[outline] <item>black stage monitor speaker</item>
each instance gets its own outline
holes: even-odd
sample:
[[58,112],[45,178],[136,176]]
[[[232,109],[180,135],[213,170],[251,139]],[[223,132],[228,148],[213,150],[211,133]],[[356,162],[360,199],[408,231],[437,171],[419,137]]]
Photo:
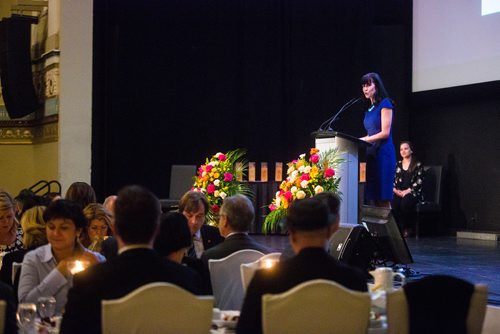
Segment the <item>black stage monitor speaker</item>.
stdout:
[[413,263],[413,260],[406,242],[402,236],[400,231],[389,208],[376,207],[363,205],[362,208],[361,224],[369,231],[375,242],[377,249],[376,260],[391,261],[398,264],[408,264]]
[[4,18],[0,23],[0,75],[2,87],[2,93],[6,108],[10,118],[20,118],[34,112],[39,108],[38,99],[36,95],[33,83],[32,66],[30,50],[31,26],[31,21],[13,16],[12,18]]
[[375,250],[375,244],[369,232],[361,225],[355,225],[341,224],[338,230],[331,236],[329,243],[330,254],[340,261],[359,268],[365,271],[370,268],[370,263],[373,257]]

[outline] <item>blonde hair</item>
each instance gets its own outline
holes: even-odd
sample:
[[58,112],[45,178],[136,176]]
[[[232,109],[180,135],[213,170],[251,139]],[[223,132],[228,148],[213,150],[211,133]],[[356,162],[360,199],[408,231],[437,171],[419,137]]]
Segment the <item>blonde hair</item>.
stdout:
[[88,230],[91,221],[95,219],[100,220],[105,222],[108,228],[108,235],[110,232],[113,214],[101,204],[99,203],[92,203],[88,205],[82,210],[84,215],[87,220],[87,224],[83,232],[80,236],[80,240],[86,248],[91,242],[88,235]]
[[24,232],[23,239],[24,247],[27,249],[35,248],[39,246],[44,245],[48,243],[46,233],[46,223],[43,217],[43,214],[46,208],[45,206],[35,206],[25,211],[21,219],[21,225]]
[[12,196],[8,192],[4,191],[0,191],[0,211],[4,211],[12,209],[14,216],[13,221],[14,219],[14,223],[10,231],[15,230],[16,230],[19,225],[19,222],[15,214],[16,212],[16,202]]

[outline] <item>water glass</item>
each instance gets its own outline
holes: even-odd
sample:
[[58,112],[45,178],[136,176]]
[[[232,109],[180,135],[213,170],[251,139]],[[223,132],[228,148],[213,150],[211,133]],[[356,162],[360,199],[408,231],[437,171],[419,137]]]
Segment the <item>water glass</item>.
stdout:
[[38,298],[37,303],[37,307],[38,313],[42,321],[50,323],[50,319],[55,315],[56,299],[53,297],[45,297],[43,296]]
[[18,306],[17,318],[20,328],[26,333],[32,332],[34,328],[37,309],[35,303],[20,303]]

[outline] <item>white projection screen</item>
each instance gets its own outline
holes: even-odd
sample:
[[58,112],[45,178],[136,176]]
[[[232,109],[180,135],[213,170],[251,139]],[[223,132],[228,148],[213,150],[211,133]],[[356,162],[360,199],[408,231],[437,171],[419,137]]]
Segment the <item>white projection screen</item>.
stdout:
[[412,91],[417,92],[500,80],[500,0],[413,0],[413,54],[412,77]]

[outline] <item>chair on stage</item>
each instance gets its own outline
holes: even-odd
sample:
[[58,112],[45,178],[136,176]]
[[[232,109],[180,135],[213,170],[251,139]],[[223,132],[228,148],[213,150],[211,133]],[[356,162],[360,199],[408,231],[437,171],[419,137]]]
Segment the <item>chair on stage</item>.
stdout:
[[296,333],[335,334],[352,334],[367,333],[371,304],[371,299],[369,293],[350,290],[333,281],[317,279],[302,283],[281,294],[265,294],[262,298],[262,318],[264,334],[274,334],[283,333],[292,334]]
[[160,199],[161,209],[162,207],[162,212],[166,212],[178,209],[179,201],[185,192],[189,191],[192,187],[193,183],[193,177],[196,176],[196,165],[171,165],[171,172],[169,194],[169,199]]
[[256,270],[266,268],[270,268],[269,264],[271,265],[275,263],[280,261],[281,252],[276,252],[274,253],[270,253],[263,256],[256,261],[249,263],[242,263],[240,267],[241,273],[241,278],[243,287],[245,293],[249,284],[253,277]]
[[[424,166],[424,170],[425,172],[422,191],[424,197],[424,201],[417,203],[415,207],[416,216],[415,223],[415,235],[418,239],[420,232],[421,224],[432,215],[440,217],[441,209],[441,200],[442,166]],[[432,230],[436,231],[438,230],[438,226],[434,226]]]
[[450,276],[438,275],[425,277],[420,280],[408,283],[403,288],[387,293],[387,310],[388,334],[395,334],[422,333],[431,334],[435,333],[474,334],[481,333],[486,310],[487,296],[487,286],[480,284],[474,285],[461,279]]
[[104,334],[127,333],[139,333],[144,334],[167,333],[175,334],[180,333],[193,333],[206,334],[210,331],[213,309],[213,296],[196,296],[178,286],[164,282],[156,282],[145,285],[118,299],[102,301],[102,328]]
[[496,334],[500,333],[500,307],[491,305],[488,305],[486,311],[485,319],[483,325],[482,334]]
[[265,255],[263,253],[255,250],[245,249],[236,252],[222,259],[210,259],[208,262],[213,293],[216,307],[222,310],[239,310],[241,309],[245,293],[242,284],[240,270],[240,265],[243,263],[251,263]]

